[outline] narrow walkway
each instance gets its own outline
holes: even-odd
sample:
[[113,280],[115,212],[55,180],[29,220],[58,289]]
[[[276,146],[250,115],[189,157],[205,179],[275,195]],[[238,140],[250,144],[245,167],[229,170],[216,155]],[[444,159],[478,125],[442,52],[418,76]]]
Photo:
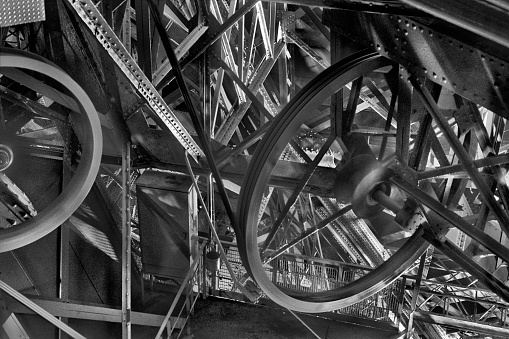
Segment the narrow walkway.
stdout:
[[[192,339],[266,339],[285,338],[291,339],[310,338],[317,338],[307,329],[289,312],[284,310],[231,301],[215,298],[209,298],[205,300],[199,300],[195,307],[195,314],[191,318],[191,325]],[[298,315],[322,339],[366,339],[371,338],[386,339],[398,337],[395,332],[382,329],[303,315]]]

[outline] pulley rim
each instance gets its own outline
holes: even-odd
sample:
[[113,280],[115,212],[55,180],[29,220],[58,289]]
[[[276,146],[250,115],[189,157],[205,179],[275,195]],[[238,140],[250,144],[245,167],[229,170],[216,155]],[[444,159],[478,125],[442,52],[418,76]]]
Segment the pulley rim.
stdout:
[[51,205],[40,213],[19,225],[0,231],[0,252],[10,251],[27,245],[47,235],[69,218],[85,199],[95,180],[99,169],[102,152],[103,139],[99,118],[92,102],[84,90],[67,74],[61,69],[46,59],[28,52],[12,49],[0,48],[0,67],[14,67],[42,73],[65,86],[74,97],[79,105],[84,122],[82,130],[84,134],[82,145],[81,161],[69,183],[65,187],[62,192]]

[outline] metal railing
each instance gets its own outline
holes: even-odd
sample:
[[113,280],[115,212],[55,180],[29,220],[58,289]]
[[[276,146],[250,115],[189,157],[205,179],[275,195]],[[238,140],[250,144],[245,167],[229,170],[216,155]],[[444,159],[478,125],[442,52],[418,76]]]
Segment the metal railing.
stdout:
[[[344,285],[357,279],[369,270],[343,263],[336,265],[317,263],[310,263],[283,255],[266,264],[266,274],[279,286],[307,292],[315,292],[333,289]],[[397,324],[400,306],[400,299],[402,284],[400,279],[392,284],[362,301],[347,307],[336,310],[334,313],[345,314],[393,324]],[[217,284],[213,287],[219,292],[228,292],[241,293],[236,287],[224,263],[221,263],[217,276]],[[246,272],[242,264],[237,247],[232,244],[225,247],[229,262],[234,270],[237,279],[242,279]],[[261,291],[261,299],[268,297]],[[213,285],[209,278],[209,289]]]
[[201,254],[206,243],[202,243],[193,262],[176,295],[162,323],[156,336],[156,339],[160,338],[165,328],[167,328],[168,335],[171,335],[177,324],[176,322],[167,327],[167,325],[173,312],[176,308],[183,293],[185,292],[186,298],[184,303],[180,309],[177,318],[179,320],[186,309],[187,311],[186,317],[182,323],[178,322],[181,328],[177,336],[178,339],[185,328],[198,297],[205,292],[202,288],[203,284],[201,280],[202,276],[203,262],[203,258]]

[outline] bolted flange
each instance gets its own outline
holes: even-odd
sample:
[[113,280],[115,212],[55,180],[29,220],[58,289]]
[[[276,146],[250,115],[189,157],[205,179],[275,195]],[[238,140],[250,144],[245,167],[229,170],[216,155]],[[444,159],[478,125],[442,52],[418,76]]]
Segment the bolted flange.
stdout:
[[390,195],[391,185],[389,180],[393,173],[391,169],[383,167],[381,163],[376,160],[373,155],[367,154],[361,154],[348,161],[340,170],[334,185],[334,192],[337,200],[343,203],[351,203],[353,212],[360,218],[368,218],[372,217],[383,210],[383,206],[373,199],[372,195],[376,190],[380,190],[387,195]]

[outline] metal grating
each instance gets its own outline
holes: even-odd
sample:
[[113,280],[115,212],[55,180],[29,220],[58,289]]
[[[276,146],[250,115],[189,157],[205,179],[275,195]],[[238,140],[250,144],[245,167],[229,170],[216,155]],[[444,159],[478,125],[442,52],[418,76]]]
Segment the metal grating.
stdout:
[[7,27],[22,24],[41,21],[45,20],[45,13],[44,0],[2,0],[0,3],[0,27]]
[[[366,270],[358,269],[352,269],[345,267],[334,267],[327,265],[305,263],[289,259],[281,256],[266,265],[266,274],[280,286],[297,290],[311,292],[334,289],[354,280],[365,274]],[[401,292],[401,281],[397,280],[392,284],[368,298],[350,306],[336,310],[334,313],[345,314],[393,324],[397,323],[399,302],[398,297]],[[242,293],[235,286],[225,264],[221,262],[216,289],[220,291]],[[237,278],[241,279],[246,272],[242,264],[239,253],[237,248],[233,246],[225,247],[228,258]],[[274,274],[273,267],[277,263],[278,267],[277,274]],[[261,298],[268,298],[262,291]]]

